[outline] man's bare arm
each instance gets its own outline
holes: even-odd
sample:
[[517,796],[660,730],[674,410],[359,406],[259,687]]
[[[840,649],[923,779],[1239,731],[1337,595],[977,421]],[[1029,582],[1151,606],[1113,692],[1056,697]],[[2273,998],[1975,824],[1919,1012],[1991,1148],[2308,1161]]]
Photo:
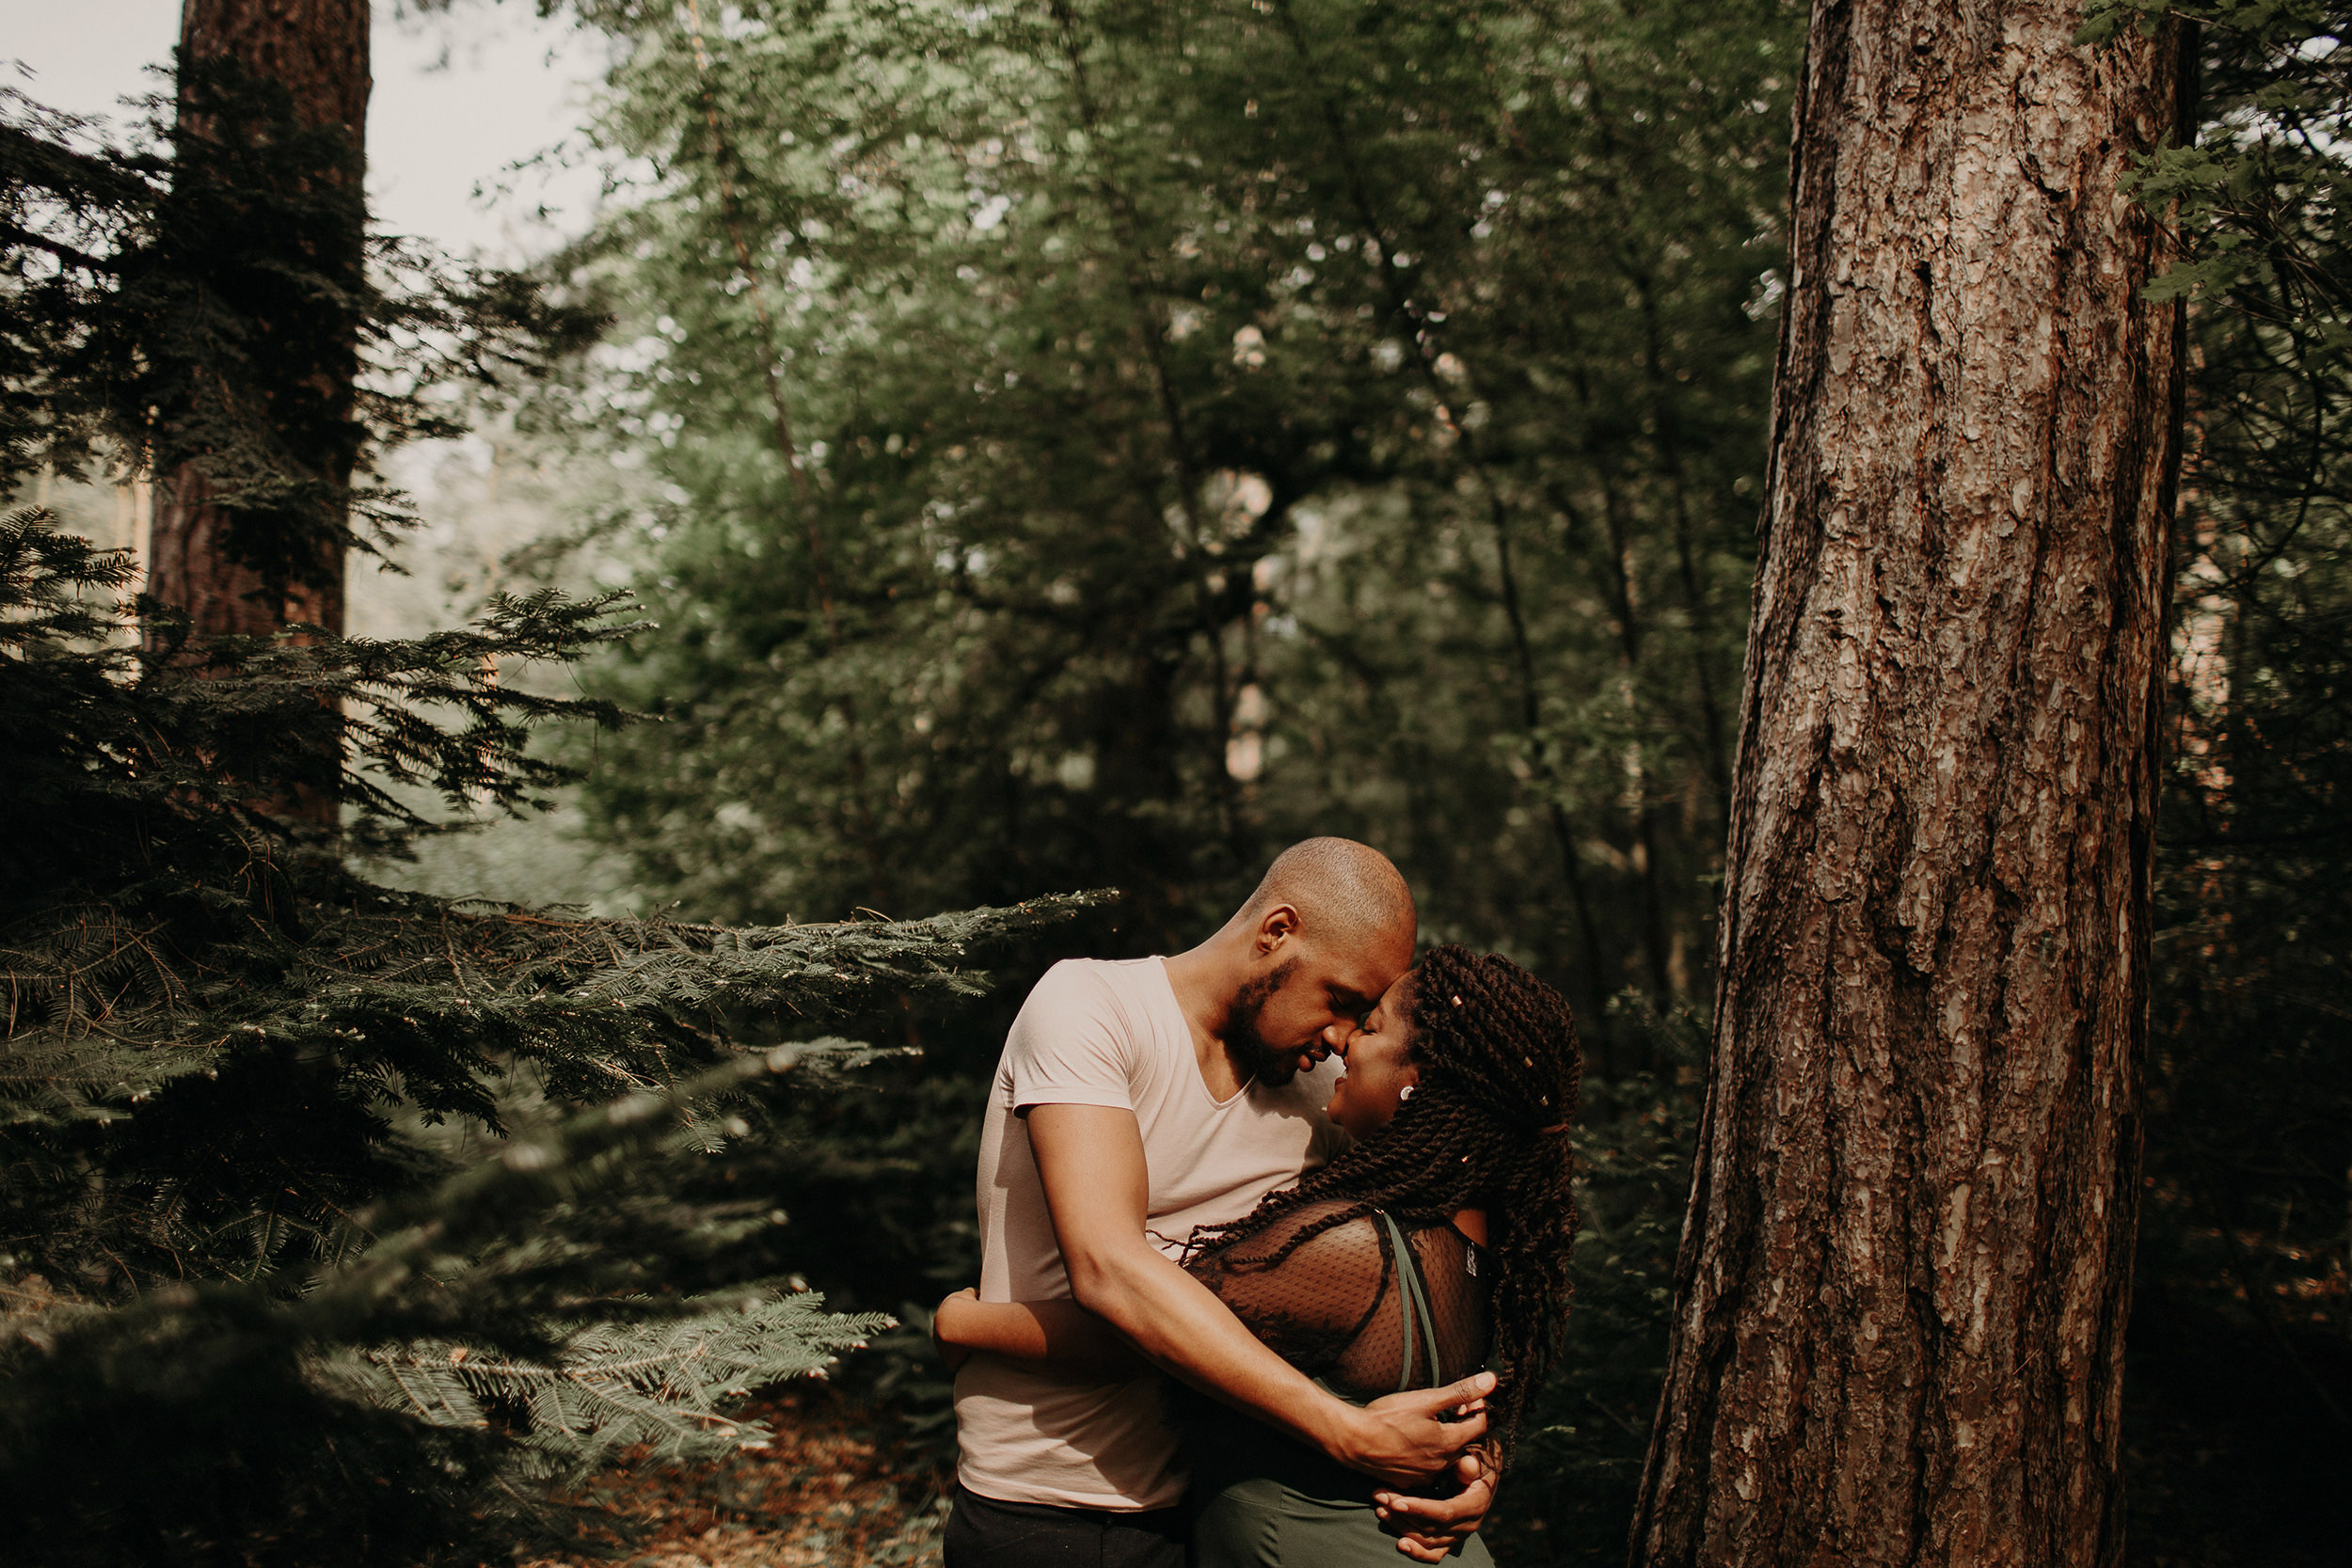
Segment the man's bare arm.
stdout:
[[1141,1133],[1132,1111],[1076,1104],[1041,1104],[1027,1114],[1029,1137],[1075,1299],[1125,1335],[1150,1359],[1195,1386],[1324,1450],[1342,1463],[1396,1485],[1414,1486],[1450,1466],[1462,1449],[1486,1430],[1483,1408],[1451,1424],[1438,1419],[1439,1413],[1481,1402],[1495,1384],[1486,1372],[1441,1389],[1394,1395],[1359,1408],[1327,1393],[1257,1339],[1209,1290],[1146,1242],[1148,1181]]

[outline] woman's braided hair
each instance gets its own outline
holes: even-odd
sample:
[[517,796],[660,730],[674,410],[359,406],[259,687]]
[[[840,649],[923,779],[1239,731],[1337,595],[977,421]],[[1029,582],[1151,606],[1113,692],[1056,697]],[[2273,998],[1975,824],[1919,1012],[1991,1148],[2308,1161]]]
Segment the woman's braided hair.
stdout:
[[1301,1227],[1263,1262],[1274,1264],[1314,1235],[1383,1210],[1408,1228],[1446,1223],[1464,1208],[1483,1208],[1489,1216],[1492,1329],[1489,1363],[1500,1383],[1487,1406],[1498,1450],[1507,1454],[1529,1395],[1539,1386],[1556,1353],[1570,1294],[1570,1248],[1578,1225],[1567,1128],[1576,1112],[1581,1065],[1571,1010],[1558,992],[1501,956],[1443,944],[1428,951],[1403,982],[1409,1057],[1419,1069],[1418,1085],[1387,1128],[1261,1204],[1236,1224],[1200,1232],[1191,1245],[1198,1252],[1254,1234],[1300,1205],[1340,1199],[1338,1208]]

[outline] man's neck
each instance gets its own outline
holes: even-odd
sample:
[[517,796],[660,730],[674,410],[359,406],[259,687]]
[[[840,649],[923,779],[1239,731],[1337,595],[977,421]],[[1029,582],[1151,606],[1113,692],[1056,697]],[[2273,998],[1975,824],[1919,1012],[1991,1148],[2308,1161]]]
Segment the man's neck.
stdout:
[[1223,1037],[1231,1018],[1232,999],[1239,990],[1241,975],[1232,956],[1215,937],[1194,948],[1163,960],[1171,988],[1189,1028],[1202,1082],[1215,1101],[1223,1101],[1241,1090],[1249,1080],[1233,1060]]

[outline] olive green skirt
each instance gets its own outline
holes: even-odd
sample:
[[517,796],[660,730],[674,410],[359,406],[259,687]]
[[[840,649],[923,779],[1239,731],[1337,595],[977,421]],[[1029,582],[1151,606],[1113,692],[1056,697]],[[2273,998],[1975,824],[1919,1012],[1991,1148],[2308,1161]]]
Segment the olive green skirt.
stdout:
[[[1196,1568],[1391,1568],[1411,1561],[1399,1551],[1396,1536],[1375,1516],[1371,1497],[1380,1483],[1237,1412],[1194,1399],[1186,1421],[1193,1478],[1185,1500],[1190,1528],[1190,1563]],[[1492,1559],[1483,1542],[1475,1535],[1454,1548],[1446,1560],[1469,1568],[1491,1568]]]

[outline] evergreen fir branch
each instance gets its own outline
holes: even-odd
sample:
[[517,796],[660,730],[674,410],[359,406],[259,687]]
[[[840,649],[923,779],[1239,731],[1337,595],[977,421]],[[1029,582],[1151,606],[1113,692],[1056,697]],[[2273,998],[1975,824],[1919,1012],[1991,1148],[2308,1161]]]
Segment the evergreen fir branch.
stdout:
[[661,1091],[641,1093],[587,1110],[415,1197],[389,1200],[365,1227],[381,1238],[352,1263],[322,1278],[290,1312],[310,1338],[341,1341],[363,1338],[360,1328],[399,1305],[430,1320],[447,1313],[468,1278],[514,1278],[513,1252],[535,1262],[533,1245],[544,1243],[549,1216],[617,1180],[631,1155],[658,1148],[702,1100],[731,1091],[756,1079],[862,1049],[853,1041],[824,1040],[746,1053]]
[[877,1315],[828,1315],[818,1298],[755,1289],[682,1299],[646,1293],[678,1256],[725,1240],[725,1227],[673,1202],[637,1210],[635,1227],[614,1226],[611,1200],[662,1166],[667,1147],[696,1103],[768,1076],[858,1054],[853,1041],[821,1041],[745,1054],[664,1092],[637,1095],[579,1115],[364,1221],[379,1239],[292,1300],[262,1282],[174,1285],[109,1309],[36,1287],[9,1289],[0,1327],[0,1498],[23,1536],[52,1551],[65,1530],[93,1528],[62,1456],[98,1453],[151,1410],[197,1411],[240,1452],[254,1445],[304,1488],[347,1484],[353,1444],[369,1453],[367,1473],[413,1499],[451,1539],[515,1531],[560,1539],[564,1521],[545,1489],[642,1444],[659,1460],[703,1458],[764,1439],[764,1428],[730,1418],[731,1403],[760,1384],[814,1371],[889,1323]]
[[56,1040],[11,1043],[0,1055],[0,1125],[84,1120],[105,1122],[125,1118],[135,1106],[180,1076],[211,1069],[214,1053],[199,1052],[164,1053],[103,1037],[78,1042]]
[[[556,1106],[670,1085],[712,1058],[739,1028],[814,1023],[912,997],[951,1002],[984,989],[988,976],[970,962],[978,946],[1041,928],[1104,900],[1096,894],[906,923],[861,922],[737,931],[652,921],[596,921],[482,905],[460,909],[351,886],[343,910],[300,905],[312,925],[297,939],[229,899],[227,939],[192,949],[184,933],[104,905],[66,906],[0,942],[9,1022],[0,1036],[0,1122],[30,1139],[0,1181],[0,1249],[24,1250],[52,1269],[82,1257],[173,1276],[206,1256],[246,1274],[276,1245],[330,1258],[344,1247],[345,1211],[418,1170],[418,1154],[392,1141],[387,1117],[405,1107],[431,1122],[462,1118],[497,1136],[507,1129],[500,1099],[524,1064]],[[331,1164],[288,1168],[283,1135],[248,1143],[199,1142],[223,1115],[245,1120],[261,1075],[289,1072],[312,1110],[294,1136],[315,1139],[317,1109],[342,1118],[356,1142]],[[108,1202],[70,1225],[34,1220],[87,1178],[83,1161],[121,1162]],[[678,1137],[707,1150],[725,1141],[711,1118],[688,1118]],[[850,1069],[880,1053],[863,1047],[820,1072]],[[105,1138],[103,1149],[80,1145],[75,1126]]]
[[988,977],[961,966],[973,942],[1041,928],[1108,901],[1112,895],[1096,892],[1040,899],[1008,909],[978,909],[915,922],[846,923],[826,927],[662,928],[675,942],[648,942],[580,987],[575,993],[585,1001],[636,999],[675,1006],[768,1006],[800,1011],[810,999],[845,978],[886,982],[946,998],[984,994]]
[[489,1426],[492,1412],[520,1413],[527,1445],[559,1476],[599,1467],[624,1449],[643,1446],[655,1463],[695,1463],[764,1442],[773,1434],[762,1422],[732,1420],[724,1412],[729,1402],[761,1386],[822,1370],[843,1350],[863,1348],[867,1337],[895,1325],[884,1314],[827,1315],[818,1293],[767,1292],[714,1298],[695,1317],[635,1324],[599,1323],[573,1333],[551,1362],[526,1361],[475,1354],[466,1345],[439,1339],[364,1352],[338,1362],[333,1372],[379,1404],[438,1425]]
[[[974,946],[1045,927],[1108,898],[1097,892],[900,923],[865,922],[732,930],[648,921],[596,921],[507,910],[420,910],[398,895],[374,897],[372,908],[325,915],[300,943],[256,925],[236,952],[211,951],[193,963],[153,927],[104,905],[66,906],[0,943],[0,978],[10,1001],[7,1050],[67,1060],[73,1051],[195,1053],[155,1081],[205,1066],[203,1056],[241,1046],[333,1049],[381,1060],[403,1074],[406,1091],[434,1113],[496,1117],[477,1077],[502,1057],[573,1059],[623,1078],[605,1090],[661,1080],[682,1048],[702,1037],[693,1017],[753,1007],[806,1019],[838,1016],[892,991],[949,1001],[984,992],[988,974],[968,965]],[[96,1055],[68,1076],[79,1085],[103,1079]],[[0,1059],[0,1085],[28,1070]]]
[[102,549],[79,536],[56,531],[54,514],[42,507],[22,507],[0,513],[0,648],[19,653],[44,645],[102,638],[119,625],[119,607],[110,602],[93,607],[90,594],[119,592],[135,579],[137,568],[128,550]]

